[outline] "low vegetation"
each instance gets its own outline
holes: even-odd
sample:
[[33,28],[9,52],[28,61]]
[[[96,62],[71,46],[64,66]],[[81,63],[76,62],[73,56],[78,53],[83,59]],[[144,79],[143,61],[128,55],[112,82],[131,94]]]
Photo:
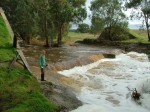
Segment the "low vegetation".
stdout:
[[[137,38],[133,39],[128,39],[123,41],[119,41],[119,42],[128,43],[137,43],[150,44],[150,42],[148,42],[148,39],[147,34],[145,30],[134,30],[130,29],[129,32],[131,34]],[[69,36],[65,38],[64,41],[68,42],[71,41],[69,42],[74,42],[78,40],[82,40],[86,38],[93,39],[99,38],[98,37],[99,35],[94,36],[94,34],[86,33],[71,32],[69,32],[68,35]]]
[[87,33],[83,33],[73,32],[69,32],[67,37],[65,37],[63,41],[66,42],[74,42],[78,40],[82,40],[86,38],[91,38],[95,39],[98,37],[93,35],[94,34]]
[[55,111],[57,107],[45,98],[41,91],[39,84],[33,75],[31,74],[27,71],[20,68],[13,68],[13,70],[8,70],[8,64],[4,64],[4,61],[12,60],[15,56],[15,49],[11,47],[13,45],[9,42],[11,42],[11,39],[8,32],[3,20],[1,16],[0,17],[0,112],[53,112]]
[[129,30],[129,32],[137,38],[133,39],[129,39],[121,42],[130,43],[137,43],[150,44],[150,42],[148,42],[148,38],[146,34],[146,31],[144,30]]

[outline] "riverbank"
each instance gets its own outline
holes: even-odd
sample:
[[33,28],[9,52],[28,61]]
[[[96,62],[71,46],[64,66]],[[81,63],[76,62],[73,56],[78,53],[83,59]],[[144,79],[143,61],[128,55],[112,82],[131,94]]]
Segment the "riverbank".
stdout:
[[123,50],[121,51],[127,52],[134,51],[140,53],[144,53],[148,54],[150,51],[149,52],[150,44],[150,43],[133,42],[123,42],[109,41],[103,41],[105,40],[101,41],[101,42],[96,39],[83,39],[85,40],[77,41],[75,42],[77,43],[81,43],[87,45],[94,45],[101,46],[112,47],[118,49],[116,48]]
[[40,79],[40,71],[39,67],[32,66],[30,67],[35,76],[39,83],[42,91],[44,95],[58,107],[58,108],[57,112],[68,112],[82,105],[81,101],[78,100],[75,93],[76,93],[74,88],[71,88],[72,85],[78,84],[78,82],[75,83],[75,80],[72,79],[61,75],[54,71],[50,70],[47,68],[46,67],[45,79],[46,81],[41,82]]
[[[85,85],[79,81],[74,80],[74,79],[63,76],[58,73],[57,74],[57,70],[62,70],[62,69],[64,65],[59,63],[59,68],[62,68],[60,69],[55,69],[55,72],[51,67],[51,65],[48,66],[45,71],[46,71],[45,78],[46,81],[42,82],[40,80],[40,71],[39,67],[34,66],[30,66],[32,72],[37,79],[45,96],[57,106],[58,108],[57,112],[68,112],[75,109],[80,106],[82,105],[81,101],[76,97],[77,95],[81,90],[81,88]],[[83,59],[81,59],[81,62],[80,61],[80,59],[73,60],[75,61],[71,61],[70,59],[71,63],[68,60],[68,64],[70,63],[70,66],[79,66],[83,66],[80,64],[84,64],[83,65],[91,63],[104,58],[102,55],[100,56],[93,55],[93,56],[86,57],[83,62]],[[57,68],[58,65],[56,63],[56,66],[52,66],[55,68]],[[80,63],[76,63],[77,61],[75,60],[78,60]],[[69,66],[68,66],[67,66],[64,68],[69,67]]]
[[12,69],[7,69],[11,66],[9,66],[12,61],[16,56],[16,49],[12,47],[12,40],[10,34],[2,17],[0,11],[0,89],[0,112],[53,112],[58,109],[57,108],[57,107],[43,95],[41,91],[40,86],[35,77],[21,66],[18,64],[20,66],[15,66],[15,64],[10,68]]
[[41,88],[45,96],[57,106],[58,108],[56,112],[68,112],[75,109],[80,106],[82,106],[82,102],[77,99],[75,94],[70,87],[70,90],[69,88],[64,86],[65,85],[58,85],[57,83],[57,85],[51,82],[47,81],[44,82],[40,82]]

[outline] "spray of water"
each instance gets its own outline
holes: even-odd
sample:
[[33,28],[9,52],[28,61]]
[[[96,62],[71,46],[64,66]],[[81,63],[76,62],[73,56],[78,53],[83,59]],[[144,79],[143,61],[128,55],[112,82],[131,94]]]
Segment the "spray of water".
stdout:
[[[69,70],[61,71],[59,73],[68,77],[70,77],[83,83],[84,83],[84,85],[80,92],[80,93],[77,94],[78,99],[82,101],[84,105],[71,112],[128,112],[149,112],[150,110],[150,105],[149,107],[150,101],[150,64],[148,58],[146,54],[140,54],[135,52],[131,52],[127,54],[121,54],[117,55],[115,59],[103,59],[91,64],[85,66],[79,67],[73,67],[75,68]],[[137,104],[132,100],[131,96],[131,92],[128,88],[132,89],[136,88],[138,92],[140,92],[142,96],[141,95],[140,101],[141,105]]]

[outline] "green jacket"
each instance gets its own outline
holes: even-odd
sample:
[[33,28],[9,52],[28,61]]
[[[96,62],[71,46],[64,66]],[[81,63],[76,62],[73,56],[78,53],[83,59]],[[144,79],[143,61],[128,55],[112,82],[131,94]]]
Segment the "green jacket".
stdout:
[[40,55],[39,62],[40,67],[43,68],[46,66],[46,62],[45,55]]

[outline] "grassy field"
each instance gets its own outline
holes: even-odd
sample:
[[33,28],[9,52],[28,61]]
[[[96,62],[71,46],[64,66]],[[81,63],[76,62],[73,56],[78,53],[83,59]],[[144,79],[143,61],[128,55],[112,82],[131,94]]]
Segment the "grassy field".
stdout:
[[9,60],[12,60],[15,56],[15,49],[11,47],[11,40],[8,32],[3,20],[2,19],[1,15],[0,18],[0,112],[53,112],[58,108],[47,99],[44,96],[41,91],[40,86],[36,79],[34,78],[32,74],[31,75],[28,71],[21,69],[23,68],[14,68],[14,69],[10,71],[10,69],[8,72],[8,66],[9,65],[5,64],[5,67],[2,62]]
[[74,42],[78,40],[82,40],[86,38],[91,38],[95,39],[98,37],[93,35],[94,34],[84,33],[79,33],[73,32],[69,32],[67,37],[65,37],[63,41],[68,42]]
[[[131,30],[130,28],[129,32],[137,38],[135,39],[131,39],[123,41],[121,42],[128,43],[139,43],[150,44],[150,42],[148,42],[148,39],[146,31],[140,30]],[[64,40],[66,42],[74,42],[78,40],[82,40],[86,38],[89,38],[96,39],[99,35],[94,36],[93,34],[85,33],[79,33],[73,32],[69,32],[68,35],[68,37],[65,37]]]
[[122,42],[133,43],[137,43],[150,44],[150,42],[148,42],[148,39],[146,31],[142,30],[129,30],[130,33],[136,37],[136,39],[130,39]]

